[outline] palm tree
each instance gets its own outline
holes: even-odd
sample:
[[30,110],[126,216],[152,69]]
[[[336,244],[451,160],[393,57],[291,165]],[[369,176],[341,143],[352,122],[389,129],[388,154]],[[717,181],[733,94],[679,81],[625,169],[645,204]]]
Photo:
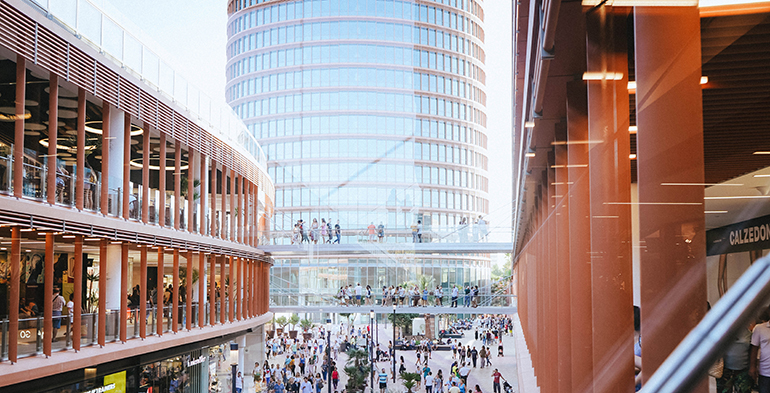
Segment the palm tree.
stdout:
[[435,288],[436,284],[435,283],[435,277],[431,275],[430,276],[426,275],[420,275],[418,278],[418,287],[422,290],[430,290],[434,288]]
[[368,360],[369,354],[366,349],[351,349],[347,351],[349,357],[344,370],[348,377],[348,381],[346,385],[346,392],[363,392],[367,384],[367,378],[372,370]]

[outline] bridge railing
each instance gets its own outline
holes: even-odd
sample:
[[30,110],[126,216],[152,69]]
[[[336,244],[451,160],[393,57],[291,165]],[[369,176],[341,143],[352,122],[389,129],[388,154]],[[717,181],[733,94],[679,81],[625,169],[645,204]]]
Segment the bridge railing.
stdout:
[[[387,300],[383,303],[382,296],[373,296],[370,304],[363,298],[359,304],[355,299],[339,298],[336,294],[326,293],[302,293],[285,290],[271,290],[271,307],[312,307],[346,306],[352,309],[363,308],[370,306],[377,306],[392,307],[392,302]],[[471,310],[477,307],[487,308],[492,307],[508,308],[517,306],[517,297],[513,295],[497,295],[478,295],[475,299],[462,295],[458,296],[456,307],[453,305],[451,296],[444,296],[440,306],[435,296],[428,296],[427,303],[423,303],[420,297],[415,304],[413,298],[407,297],[404,302],[398,301],[397,308],[415,307],[425,309],[425,312],[434,313],[442,309],[447,309],[452,307],[467,308],[469,313],[475,313]]]
[[400,243],[465,243],[511,242],[512,233],[510,228],[491,227],[485,224],[431,226],[418,230],[414,228],[390,228],[386,227],[382,229],[358,228],[351,228],[341,229],[338,236],[334,229],[331,231],[311,228],[310,224],[306,224],[303,230],[279,230],[263,231],[260,235],[262,245],[270,245],[332,244],[381,243],[387,244]]

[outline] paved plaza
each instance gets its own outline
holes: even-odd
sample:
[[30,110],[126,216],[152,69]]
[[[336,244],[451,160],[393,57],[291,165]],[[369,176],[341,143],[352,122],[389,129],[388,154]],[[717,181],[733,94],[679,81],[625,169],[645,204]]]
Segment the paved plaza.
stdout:
[[[473,368],[468,377],[467,392],[470,393],[478,383],[483,393],[493,393],[493,385],[491,375],[496,367],[505,379],[513,386],[515,392],[519,392],[516,359],[514,348],[514,336],[505,335],[503,337],[504,357],[497,357],[497,344],[489,346],[493,354],[491,358],[492,365],[481,369],[479,360],[477,368]],[[433,351],[428,364],[434,376],[441,369],[445,378],[449,375],[451,365],[455,360],[452,355],[452,351]],[[377,371],[385,368],[389,378],[388,383],[388,391],[395,393],[407,392],[398,376],[395,385],[392,378],[392,362],[377,362]],[[375,340],[379,336],[380,349],[386,350],[388,343],[392,338],[392,324],[380,323],[378,329],[375,333]],[[413,350],[396,350],[396,359],[404,358],[406,368],[408,372],[416,372],[419,367],[415,365],[417,353]],[[336,360],[337,365],[340,372],[340,381],[337,391],[342,392],[347,381],[347,376],[341,371],[348,359],[346,353],[340,352]],[[458,340],[465,346],[476,347],[477,351],[481,349],[481,340],[474,340],[474,330],[464,330],[465,337]],[[278,355],[269,359],[269,363],[283,364],[286,355]],[[419,388],[413,388],[413,392],[425,392],[425,388],[422,383]],[[365,331],[366,324],[356,324],[356,328],[360,327]],[[323,387],[323,393],[327,393],[327,387]],[[320,366],[315,369],[320,373]],[[377,386],[376,375],[375,378],[375,386]],[[339,328],[338,324],[335,329]]]

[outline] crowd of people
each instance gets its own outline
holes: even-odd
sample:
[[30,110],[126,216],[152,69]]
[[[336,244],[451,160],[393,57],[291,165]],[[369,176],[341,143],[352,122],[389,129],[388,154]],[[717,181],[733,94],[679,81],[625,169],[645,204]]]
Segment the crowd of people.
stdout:
[[[476,331],[475,340],[481,340],[481,345],[474,341],[465,345],[459,340],[445,342],[438,340],[421,340],[415,347],[416,363],[407,365],[403,355],[396,360],[394,342],[390,341],[386,350],[375,344],[373,361],[365,373],[371,373],[371,379],[376,381],[374,388],[379,388],[381,393],[385,393],[393,379],[392,370],[398,365],[397,374],[412,372],[420,375],[414,392],[437,393],[483,393],[479,383],[470,388],[469,377],[474,369],[488,368],[489,374],[482,372],[475,378],[492,378],[493,393],[503,393],[503,387],[510,393],[510,386],[497,368],[492,369],[492,346],[497,345],[498,357],[504,357],[503,336],[512,332],[512,319],[505,317],[483,316],[474,319],[462,321],[455,326],[472,327]],[[341,324],[337,332],[329,334],[323,326],[302,337],[291,338],[286,334],[267,340],[265,349],[266,361],[263,365],[256,364],[252,372],[254,380],[258,381],[257,390],[267,393],[321,393],[327,390],[330,379],[334,393],[344,393],[346,388],[340,385],[341,370],[336,363],[340,354],[351,348],[357,348],[361,342],[370,342],[369,327],[346,326]],[[438,345],[452,345],[451,366],[444,369],[433,359]]]
[[336,295],[339,305],[346,306],[376,305],[387,306],[412,307],[445,306],[444,298],[447,297],[449,307],[457,307],[461,300],[464,307],[478,307],[480,295],[479,287],[467,285],[463,289],[455,285],[448,289],[446,296],[441,285],[437,285],[434,289],[424,288],[420,289],[417,285],[383,286],[378,300],[370,285],[363,287],[359,282],[355,285],[349,285],[340,287]]
[[[309,224],[302,219],[297,220],[292,229],[291,236],[291,245],[304,243],[323,244],[339,244],[341,240],[342,229],[339,220],[332,226],[332,219],[321,218],[320,223],[317,218],[313,218]],[[472,227],[472,241],[477,242],[488,235],[488,224],[480,214],[471,227],[469,223],[467,217],[463,217],[453,232],[458,235],[461,242],[467,242],[469,239],[468,229]],[[385,242],[385,225],[381,221],[378,226],[371,222],[365,229],[369,242]],[[416,220],[410,227],[413,243],[421,243],[425,240],[423,236],[423,224],[422,220]]]

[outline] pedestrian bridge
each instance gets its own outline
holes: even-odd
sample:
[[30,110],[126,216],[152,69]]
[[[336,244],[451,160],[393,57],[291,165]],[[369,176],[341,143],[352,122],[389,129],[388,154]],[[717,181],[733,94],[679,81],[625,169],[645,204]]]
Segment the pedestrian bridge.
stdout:
[[263,245],[259,247],[264,252],[274,257],[295,257],[333,255],[380,254],[431,254],[435,253],[450,254],[470,253],[477,254],[510,253],[512,249],[512,243],[506,242],[462,242],[400,243],[360,242],[345,244],[320,244],[308,243],[284,245]]
[[[515,314],[518,308],[514,305],[498,306],[490,305],[475,307],[463,307],[462,305],[457,307],[450,307],[446,306],[438,307],[431,306],[425,307],[396,307],[395,313],[402,314],[429,314],[433,315],[448,314]],[[389,314],[394,313],[394,308],[391,306],[371,305],[357,306],[326,305],[314,306],[310,305],[300,306],[289,305],[285,306],[281,306],[271,305],[270,311],[276,313],[294,313],[298,314],[307,313],[368,313],[372,310],[378,314]]]

